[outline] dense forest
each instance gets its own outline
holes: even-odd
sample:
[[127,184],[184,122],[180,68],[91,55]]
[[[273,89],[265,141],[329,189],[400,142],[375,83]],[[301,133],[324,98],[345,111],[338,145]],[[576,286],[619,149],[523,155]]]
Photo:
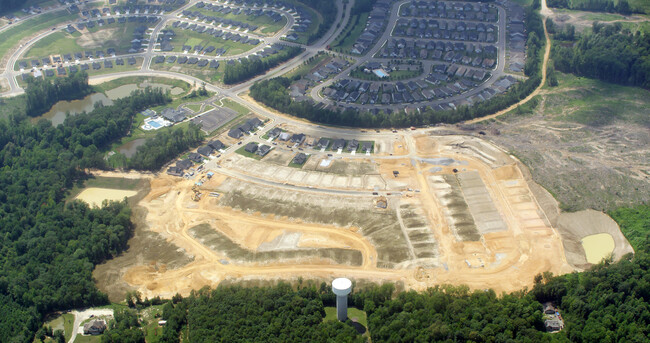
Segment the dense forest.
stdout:
[[640,32],[634,33],[622,29],[620,23],[609,25],[594,22],[592,33],[576,34],[574,26],[568,25],[555,31],[554,38],[559,43],[553,45],[552,55],[556,69],[560,71],[598,79],[609,82],[626,85],[631,85],[650,89],[650,35],[641,34]]
[[618,0],[615,4],[615,0],[547,0],[547,6],[553,8],[561,8],[579,10],[593,11],[602,12],[619,13],[627,15],[634,12],[643,13],[643,10],[638,8],[632,8],[627,0]]
[[40,78],[33,78],[31,77],[27,79],[26,98],[26,115],[33,117],[39,116],[47,112],[56,102],[64,100],[69,101],[83,98],[92,92],[92,87],[88,85],[88,76],[84,71],[72,74],[68,77],[64,78],[56,78],[53,82]]
[[145,338],[144,333],[141,328],[141,325],[138,318],[137,312],[133,310],[127,309],[125,310],[119,310],[114,312],[114,320],[110,322],[106,332],[102,335],[101,340],[102,343],[145,343]]
[[14,10],[19,9],[25,4],[25,0],[4,0],[0,1],[0,16],[3,16]]
[[128,167],[133,169],[155,171],[177,156],[181,153],[197,146],[202,142],[204,135],[198,125],[192,123],[186,128],[179,127],[158,131],[154,137],[147,139],[144,145],[138,147],[135,155],[128,160]]
[[[549,273],[535,277],[533,289],[498,295],[490,290],[471,291],[465,286],[437,286],[422,292],[402,292],[396,295],[393,284],[373,285],[354,290],[349,299],[350,306],[362,309],[368,316],[368,327],[372,342],[646,342],[650,328],[650,206],[643,205],[632,209],[625,208],[610,213],[634,246],[636,254],[627,256],[617,263],[606,261],[587,271],[555,277]],[[324,306],[335,306],[335,297],[327,283],[316,285],[311,281],[299,281],[296,289],[282,283],[272,287],[243,288],[239,286],[220,286],[213,290],[204,288],[185,298],[178,295],[164,305],[162,318],[167,320],[160,342],[178,342],[182,333],[184,342],[244,342],[260,340],[267,342],[361,342],[367,339],[355,331],[351,323],[324,322]],[[560,310],[566,327],[559,333],[549,334],[545,332],[542,304],[550,300]]]
[[94,265],[112,257],[125,249],[127,240],[131,234],[130,210],[125,202],[106,203],[102,208],[89,208],[86,204],[78,202],[65,203],[66,190],[85,177],[84,168],[104,166],[103,152],[112,142],[128,132],[134,115],[147,107],[162,104],[170,100],[159,90],[147,90],[135,92],[129,97],[115,101],[114,105],[97,108],[92,112],[70,116],[59,126],[53,127],[49,121],[44,119],[33,125],[25,114],[17,113],[0,121],[0,224],[0,332],[1,342],[31,342],[44,315],[53,311],[107,303],[107,297],[96,289],[91,275]]
[[479,103],[472,106],[462,106],[455,110],[437,111],[430,108],[422,112],[404,113],[406,112],[388,113],[380,112],[376,114],[364,111],[357,111],[349,109],[344,111],[335,110],[305,101],[293,101],[289,94],[290,79],[281,77],[261,81],[254,84],[250,89],[251,96],[256,100],[279,111],[320,123],[356,127],[399,127],[420,126],[439,123],[454,123],[486,115],[504,109],[529,95],[541,83],[541,67],[545,42],[543,25],[541,17],[533,8],[539,7],[539,1],[534,1],[532,6],[526,9],[526,29],[528,33],[527,50],[527,59],[524,71],[528,78],[523,82],[518,83],[507,92],[496,96],[488,101]]
[[[396,294],[393,284],[373,285],[354,290],[349,299],[350,306],[362,309],[368,316],[368,327],[372,342],[646,342],[650,331],[650,219],[650,205],[641,205],[635,208],[622,208],[610,213],[633,246],[637,254],[627,256],[618,262],[605,261],[589,270],[556,277],[548,273],[536,276],[533,289],[498,295],[490,290],[471,291],[465,286],[437,286],[422,292],[409,291]],[[175,296],[164,304],[162,317],[167,323],[160,338],[161,342],[178,342],[182,335],[183,342],[243,342],[261,340],[268,342],[362,342],[368,339],[356,332],[350,322],[324,322],[324,306],[335,306],[335,297],[327,283],[316,284],[299,280],[295,289],[284,283],[271,287],[220,286],[213,290],[206,288],[193,292],[187,297]],[[541,304],[550,300],[560,310],[566,326],[560,333],[550,334],[545,332]],[[138,325],[131,315],[131,319],[122,319],[115,325],[118,330],[126,330],[129,337],[136,337]],[[136,339],[127,342],[142,342]]]
[[[318,12],[322,16],[323,20],[320,24],[316,32],[315,32],[308,37],[307,44],[310,45],[318,39],[322,37],[331,27],[336,20],[337,14],[337,6],[333,3],[329,1],[315,0],[297,0],[301,3],[305,5],[310,7]],[[316,19],[317,18],[312,18],[312,21]]]
[[302,52],[303,48],[291,46],[284,46],[284,48],[277,53],[263,58],[246,58],[232,63],[227,63],[224,72],[224,84],[234,84],[242,82],[261,74],[278,65],[296,56]]

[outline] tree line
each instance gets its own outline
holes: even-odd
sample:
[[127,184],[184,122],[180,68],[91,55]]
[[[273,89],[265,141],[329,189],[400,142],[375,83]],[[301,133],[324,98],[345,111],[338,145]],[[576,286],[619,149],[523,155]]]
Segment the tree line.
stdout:
[[263,58],[247,58],[231,63],[226,64],[223,81],[226,84],[234,84],[242,82],[261,74],[278,65],[296,56],[302,52],[303,48],[292,46],[284,46],[284,48],[277,53]]
[[26,115],[34,117],[39,116],[48,111],[56,103],[64,100],[68,101],[72,100],[81,99],[92,92],[92,87],[88,85],[88,75],[83,71],[79,73],[74,73],[68,77],[64,78],[56,78],[53,82],[40,78],[28,78],[25,92],[26,96]]
[[[635,255],[628,255],[617,263],[607,260],[586,271],[557,276],[547,273],[536,275],[532,289],[498,295],[492,290],[469,291],[469,287],[444,285],[430,288],[422,292],[409,291],[396,294],[393,284],[372,285],[357,289],[349,296],[349,305],[367,312],[369,332],[372,342],[646,342],[650,329],[650,206],[642,205],[632,209],[621,209],[611,213],[635,248]],[[272,342],[302,341],[319,342],[359,342],[367,340],[353,329],[351,323],[324,322],[324,306],[335,306],[336,298],[329,285],[323,282],[319,285],[310,280],[305,283],[300,278],[295,289],[283,283],[270,287],[244,288],[240,286],[220,286],[212,290],[206,288],[193,292],[186,298],[177,295],[163,306],[163,319],[167,320],[160,342],[178,342],[182,332],[184,342],[243,342],[261,340]],[[544,302],[552,302],[561,313],[565,326],[559,333],[550,334],[545,331],[543,308]]]
[[199,126],[191,122],[187,128],[177,127],[166,130],[160,130],[154,137],[147,139],[144,145],[137,148],[136,152],[128,161],[128,167],[133,169],[154,171],[159,169],[169,161],[188,149],[198,146],[204,140],[204,135]]
[[469,106],[461,106],[454,110],[437,111],[429,107],[423,111],[387,113],[385,112],[373,113],[348,109],[342,111],[325,107],[321,104],[316,104],[306,101],[295,101],[290,97],[288,88],[292,80],[281,77],[256,82],[250,89],[250,94],[256,100],[279,111],[315,122],[334,125],[341,125],[355,127],[401,127],[420,126],[441,123],[455,123],[487,115],[504,109],[526,97],[535,90],[541,81],[541,69],[545,39],[542,18],[534,8],[536,3],[539,8],[539,0],[535,0],[525,11],[526,19],[525,24],[528,37],[526,49],[527,53],[527,58],[524,70],[527,77],[525,81],[517,83],[506,92],[498,95],[489,100]]
[[572,73],[613,83],[636,86],[650,90],[650,35],[646,35],[639,32],[633,33],[623,29],[620,23],[610,25],[594,22],[592,28],[592,33],[585,33],[577,35],[573,26],[567,26],[561,29],[557,29],[554,38],[562,41],[553,46],[552,52],[555,68],[563,72]]
[[130,129],[133,116],[145,108],[170,101],[160,90],[147,90],[135,92],[129,97],[115,101],[114,105],[97,108],[91,112],[68,117],[61,125],[54,127],[45,118],[33,125],[24,113],[16,113],[0,121],[0,231],[0,335],[2,342],[31,342],[45,315],[54,311],[108,303],[108,298],[95,287],[92,277],[92,271],[95,265],[115,256],[125,249],[133,228],[130,218],[130,210],[125,202],[107,202],[100,208],[91,208],[84,203],[75,201],[66,203],[67,190],[86,177],[84,168],[103,167],[103,151]]
[[4,0],[0,2],[0,15],[5,15],[14,10],[19,9],[26,3],[22,0]]
[[633,13],[645,13],[641,8],[632,8],[627,0],[619,0],[616,2],[613,0],[547,0],[547,7],[560,8],[591,11],[601,12],[620,13],[625,15]]
[[[333,3],[328,1],[316,0],[299,0],[297,1],[309,7],[310,7],[322,15],[323,21],[319,25],[317,30],[309,36],[307,40],[307,44],[310,45],[318,39],[322,37],[331,27],[336,20],[337,12],[337,6]],[[316,20],[318,18],[312,18],[312,21]]]

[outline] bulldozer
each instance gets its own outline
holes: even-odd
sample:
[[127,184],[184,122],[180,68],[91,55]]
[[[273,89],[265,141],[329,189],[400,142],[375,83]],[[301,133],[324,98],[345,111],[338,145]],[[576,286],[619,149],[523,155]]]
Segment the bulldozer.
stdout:
[[194,185],[192,188],[193,194],[191,195],[191,199],[196,202],[198,202],[201,198],[202,194],[199,189],[197,185]]

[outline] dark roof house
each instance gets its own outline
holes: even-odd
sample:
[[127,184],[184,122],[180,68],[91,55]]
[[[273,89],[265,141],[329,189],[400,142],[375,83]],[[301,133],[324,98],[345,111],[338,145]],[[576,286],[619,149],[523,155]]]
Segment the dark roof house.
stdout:
[[202,146],[197,149],[197,152],[202,155],[208,157],[206,156],[210,156],[213,152],[213,151],[212,147],[208,146]]
[[258,147],[257,143],[251,142],[247,144],[244,149],[245,151],[251,153],[255,153]]
[[304,164],[306,162],[307,156],[303,153],[299,153],[292,159],[292,163],[300,165]]

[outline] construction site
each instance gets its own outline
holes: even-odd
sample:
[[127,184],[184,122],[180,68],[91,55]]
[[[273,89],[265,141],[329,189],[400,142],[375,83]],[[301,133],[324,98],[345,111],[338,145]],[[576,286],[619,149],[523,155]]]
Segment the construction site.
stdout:
[[516,159],[490,143],[475,137],[451,135],[441,136],[399,134],[400,145],[389,154],[340,158],[328,168],[317,167],[327,154],[310,156],[314,168],[297,169],[277,164],[272,157],[258,160],[230,152],[205,161],[191,178],[160,174],[150,179],[150,190],[137,203],[135,214],[138,228],[124,259],[119,257],[97,267],[94,274],[100,288],[116,299],[127,289],[139,290],[144,296],[169,297],[226,281],[321,279],[343,276],[360,281],[395,282],[405,289],[421,289],[440,284],[465,284],[474,289],[491,289],[508,292],[532,286],[535,275],[545,272],[564,274],[587,267],[586,253],[578,241],[584,237],[605,232],[614,236],[615,245],[611,254],[617,257],[631,250],[626,240],[620,240],[611,224],[591,225],[607,219],[587,214],[563,217],[551,195],[531,181],[526,170]]

